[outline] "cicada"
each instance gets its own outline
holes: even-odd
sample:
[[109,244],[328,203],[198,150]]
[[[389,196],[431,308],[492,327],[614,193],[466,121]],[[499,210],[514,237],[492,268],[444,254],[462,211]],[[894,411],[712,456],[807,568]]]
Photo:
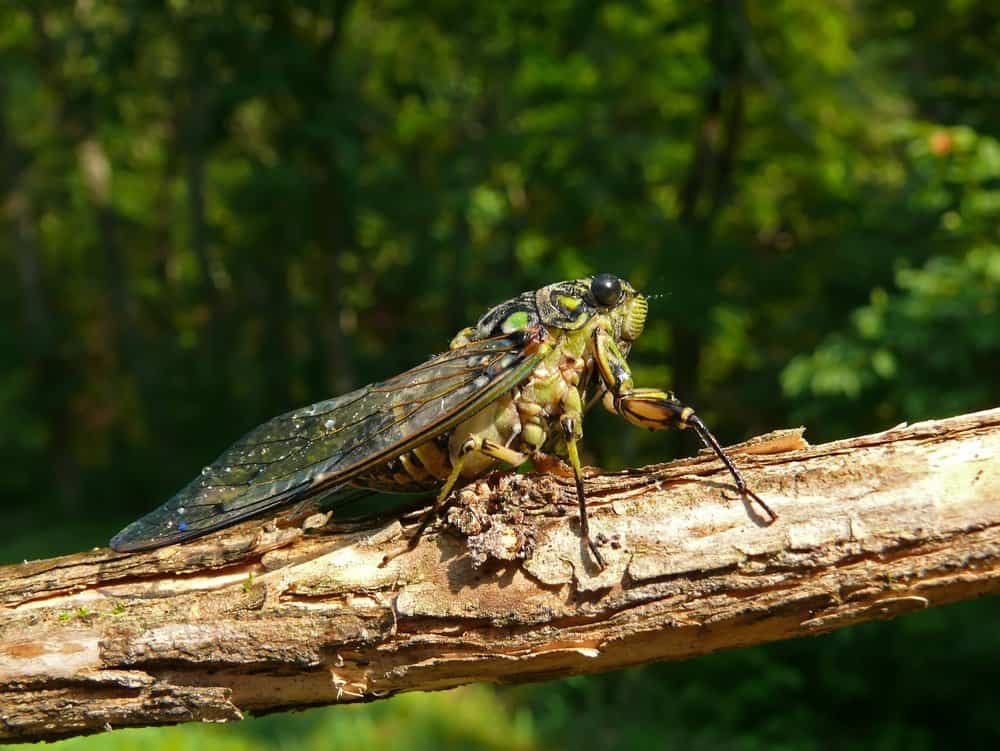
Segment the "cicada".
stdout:
[[740,495],[759,504],[772,520],[776,517],[767,504],[748,488],[743,476],[699,417],[669,391],[635,386],[626,358],[634,341],[642,334],[647,315],[647,299],[628,282],[606,273],[552,284],[501,303],[454,337],[448,350],[399,375],[340,396],[280,415],[249,432],[163,505],[129,525],[110,541],[111,547],[122,552],[149,549],[188,540],[289,505],[321,499],[330,507],[362,490],[437,494],[412,543],[458,484],[479,478],[501,465],[520,466],[531,458],[559,457],[575,478],[582,539],[599,566],[605,563],[590,533],[583,473],[579,453],[585,408],[597,401],[632,424],[652,430],[692,428],[728,469]]

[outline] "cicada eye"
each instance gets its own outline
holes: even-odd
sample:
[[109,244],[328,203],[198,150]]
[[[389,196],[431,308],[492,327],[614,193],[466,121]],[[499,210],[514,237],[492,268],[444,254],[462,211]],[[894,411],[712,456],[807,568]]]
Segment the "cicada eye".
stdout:
[[622,285],[621,280],[612,274],[603,273],[594,277],[591,282],[590,289],[592,294],[599,305],[607,307],[610,307],[618,303],[622,293]]

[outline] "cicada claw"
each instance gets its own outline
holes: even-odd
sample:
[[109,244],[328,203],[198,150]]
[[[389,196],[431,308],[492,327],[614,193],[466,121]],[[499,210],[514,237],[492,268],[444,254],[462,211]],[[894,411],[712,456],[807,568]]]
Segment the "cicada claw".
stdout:
[[778,516],[771,508],[758,494],[746,487],[745,483],[737,483],[738,497],[749,502],[757,504],[766,514],[769,517],[768,524],[774,523],[777,520]]

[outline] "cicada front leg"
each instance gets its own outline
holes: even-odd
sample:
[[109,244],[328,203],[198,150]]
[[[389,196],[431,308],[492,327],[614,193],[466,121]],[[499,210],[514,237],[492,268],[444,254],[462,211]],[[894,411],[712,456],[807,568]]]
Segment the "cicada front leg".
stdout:
[[624,357],[609,334],[601,329],[595,329],[592,341],[594,358],[602,381],[607,390],[603,399],[604,406],[609,410],[623,417],[629,422],[640,427],[655,430],[693,428],[704,444],[714,452],[734,478],[737,490],[741,496],[758,504],[772,522],[777,519],[776,513],[754,492],[748,486],[742,474],[692,407],[684,405],[669,392],[658,389],[634,387],[630,370]]

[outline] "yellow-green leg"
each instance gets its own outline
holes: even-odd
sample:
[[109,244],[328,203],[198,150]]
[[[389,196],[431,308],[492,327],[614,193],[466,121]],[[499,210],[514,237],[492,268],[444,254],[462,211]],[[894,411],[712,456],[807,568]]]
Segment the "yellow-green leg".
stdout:
[[681,403],[672,393],[658,389],[634,387],[631,374],[624,357],[609,334],[597,328],[593,336],[593,353],[598,372],[607,391],[602,402],[611,411],[618,414],[634,425],[652,430],[693,428],[703,443],[715,453],[733,477],[738,491],[741,496],[758,504],[773,522],[778,516],[756,493],[749,489],[741,473],[700,418],[695,413],[694,409]]

